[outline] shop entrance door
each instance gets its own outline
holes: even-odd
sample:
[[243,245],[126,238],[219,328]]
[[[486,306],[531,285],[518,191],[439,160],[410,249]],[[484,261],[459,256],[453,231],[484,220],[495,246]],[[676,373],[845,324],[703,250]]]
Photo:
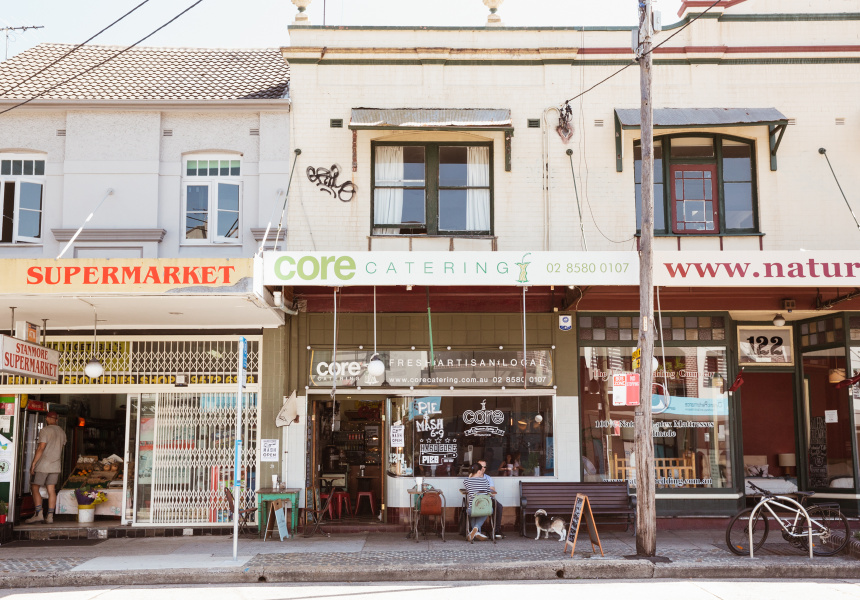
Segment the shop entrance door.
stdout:
[[327,395],[313,401],[312,446],[308,453],[310,470],[308,481],[308,494],[319,492],[323,503],[327,493],[339,494],[333,503],[334,520],[346,523],[352,520],[379,522],[380,514],[384,522],[385,479],[382,462],[383,451],[385,447],[384,398],[380,397],[343,394],[338,396],[334,402]]
[[[744,382],[741,390],[741,411],[742,419],[744,480],[776,493],[787,493],[798,490],[797,473],[795,466],[797,441],[795,422],[796,424],[794,372],[747,372],[743,374]],[[747,485],[746,494],[753,494],[754,490]]]

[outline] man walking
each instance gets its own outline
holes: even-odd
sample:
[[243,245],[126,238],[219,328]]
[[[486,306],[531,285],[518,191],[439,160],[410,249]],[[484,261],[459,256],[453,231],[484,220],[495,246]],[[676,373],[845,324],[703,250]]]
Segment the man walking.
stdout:
[[[31,490],[36,512],[32,517],[23,522],[29,524],[41,522],[52,523],[56,504],[56,487],[60,473],[62,469],[61,463],[62,451],[67,439],[64,430],[57,425],[58,416],[56,412],[51,411],[46,414],[47,425],[41,430],[35,455],[30,467],[31,483]],[[43,501],[39,490],[43,484],[48,490],[48,514],[43,519]]]
[[[497,539],[501,539],[505,536],[501,533],[502,515],[503,505],[497,501],[496,496],[493,495],[495,527],[495,535]],[[482,475],[486,480],[492,492],[496,494],[496,491],[492,477],[487,474],[487,462],[484,460],[479,460],[478,463],[482,468]]]

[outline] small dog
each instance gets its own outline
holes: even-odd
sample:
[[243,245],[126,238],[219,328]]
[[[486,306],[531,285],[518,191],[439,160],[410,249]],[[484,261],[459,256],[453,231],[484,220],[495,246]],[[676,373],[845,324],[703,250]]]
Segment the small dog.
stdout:
[[541,509],[534,512],[535,523],[537,530],[537,536],[535,539],[540,539],[541,531],[545,532],[545,538],[547,540],[550,532],[557,534],[559,537],[559,541],[563,541],[566,536],[565,521],[558,517],[550,518],[547,514],[545,510]]

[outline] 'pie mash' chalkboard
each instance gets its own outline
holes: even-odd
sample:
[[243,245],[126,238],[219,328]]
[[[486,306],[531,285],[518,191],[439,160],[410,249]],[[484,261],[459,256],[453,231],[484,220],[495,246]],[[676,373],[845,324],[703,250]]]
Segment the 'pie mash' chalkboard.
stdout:
[[595,546],[599,549],[602,557],[604,555],[594,519],[587,496],[582,494],[577,494],[576,496],[572,514],[563,552],[566,553],[569,545],[571,546],[571,552],[570,557],[574,556],[575,548],[578,535],[578,531],[583,518],[585,519],[587,529],[592,547],[592,552],[595,552]]

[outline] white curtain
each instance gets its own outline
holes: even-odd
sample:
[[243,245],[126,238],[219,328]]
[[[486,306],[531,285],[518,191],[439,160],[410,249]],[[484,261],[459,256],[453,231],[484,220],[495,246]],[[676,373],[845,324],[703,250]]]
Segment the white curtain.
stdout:
[[[376,150],[375,165],[375,185],[403,185],[404,174],[403,147],[395,146],[378,146]],[[403,188],[384,188],[376,187],[374,198],[374,223],[385,224],[398,224],[402,222],[403,200]],[[400,228],[377,228],[375,233],[388,234],[399,234]]]
[[[490,189],[467,189],[466,229],[470,231],[490,231]],[[468,147],[467,162],[467,184],[470,188],[475,187],[482,187],[489,188],[489,147]]]

